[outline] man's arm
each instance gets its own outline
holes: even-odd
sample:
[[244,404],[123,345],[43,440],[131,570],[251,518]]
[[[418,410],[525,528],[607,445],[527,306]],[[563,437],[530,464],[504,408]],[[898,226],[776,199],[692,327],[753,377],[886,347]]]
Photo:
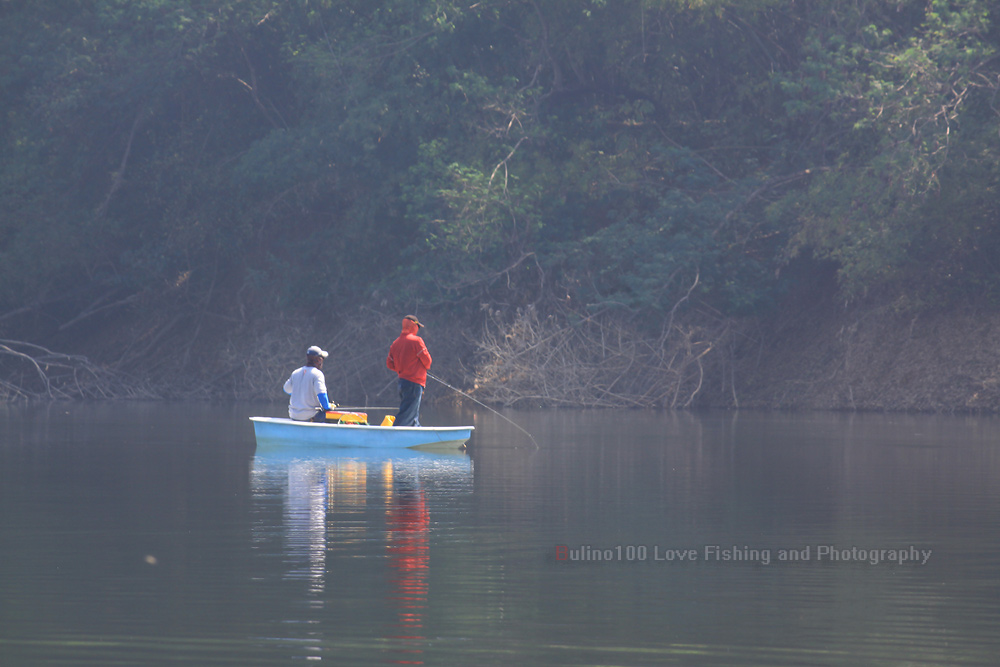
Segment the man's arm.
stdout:
[[424,367],[425,369],[429,369],[431,367],[432,359],[430,354],[426,346],[422,346],[421,350],[418,352],[417,357],[420,362]]
[[331,409],[326,387],[325,378],[321,370],[314,369],[313,375],[314,379],[314,390],[316,393],[317,398],[324,410],[329,410]]

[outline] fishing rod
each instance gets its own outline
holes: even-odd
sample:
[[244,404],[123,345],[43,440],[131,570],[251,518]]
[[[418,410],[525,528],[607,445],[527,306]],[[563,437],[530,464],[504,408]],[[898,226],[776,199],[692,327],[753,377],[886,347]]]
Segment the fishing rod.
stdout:
[[531,434],[515,422],[491,407],[474,398],[465,392],[451,385],[428,372],[427,376],[466,398],[487,409],[504,419],[514,426],[528,437],[538,450],[539,446]]

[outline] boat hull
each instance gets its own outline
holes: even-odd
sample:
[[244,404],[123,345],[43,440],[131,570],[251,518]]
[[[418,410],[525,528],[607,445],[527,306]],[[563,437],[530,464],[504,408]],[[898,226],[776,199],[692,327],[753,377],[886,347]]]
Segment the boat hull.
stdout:
[[424,449],[437,448],[461,448],[471,436],[474,426],[443,427],[406,427],[300,422],[285,418],[249,417],[253,423],[258,446],[305,445],[337,447],[395,449],[418,448]]

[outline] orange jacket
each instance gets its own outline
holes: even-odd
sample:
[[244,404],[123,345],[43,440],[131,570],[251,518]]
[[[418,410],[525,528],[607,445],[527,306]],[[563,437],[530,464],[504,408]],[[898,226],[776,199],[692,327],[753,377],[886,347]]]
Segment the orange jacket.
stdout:
[[391,344],[386,361],[387,368],[396,372],[400,378],[414,382],[422,386],[426,386],[427,370],[431,367],[432,359],[421,337],[416,334],[419,328],[412,320],[403,319],[401,335]]

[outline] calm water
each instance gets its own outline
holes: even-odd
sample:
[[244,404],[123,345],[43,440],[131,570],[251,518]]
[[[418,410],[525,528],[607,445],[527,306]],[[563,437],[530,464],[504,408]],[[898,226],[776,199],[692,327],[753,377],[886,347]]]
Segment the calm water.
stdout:
[[66,405],[0,409],[0,665],[285,665],[308,660],[334,664],[523,665],[912,665],[997,664],[1000,653],[1000,419],[832,414],[569,412],[509,413],[540,445],[488,411],[423,411],[428,424],[476,423],[469,455],[338,456],[336,451],[255,452],[249,414],[281,415],[282,406]]

